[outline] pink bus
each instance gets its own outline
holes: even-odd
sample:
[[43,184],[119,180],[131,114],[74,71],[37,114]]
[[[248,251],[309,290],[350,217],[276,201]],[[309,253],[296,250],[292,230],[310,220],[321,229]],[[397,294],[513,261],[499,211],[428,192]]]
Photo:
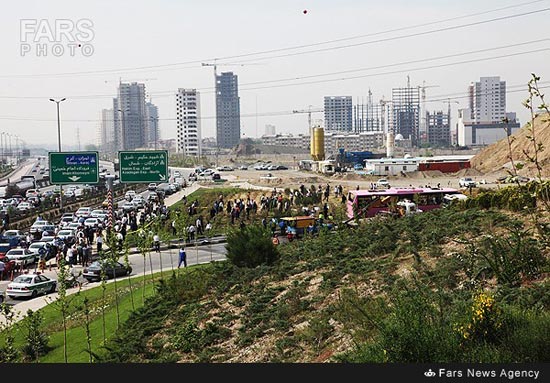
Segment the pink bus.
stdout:
[[427,211],[441,207],[444,202],[444,195],[462,194],[459,190],[451,188],[438,188],[392,187],[387,189],[361,190],[353,190],[348,193],[347,202],[347,214],[348,218],[353,219],[357,214],[357,218],[372,217],[380,213],[389,211],[398,201],[407,200],[416,202],[417,208],[423,211]]

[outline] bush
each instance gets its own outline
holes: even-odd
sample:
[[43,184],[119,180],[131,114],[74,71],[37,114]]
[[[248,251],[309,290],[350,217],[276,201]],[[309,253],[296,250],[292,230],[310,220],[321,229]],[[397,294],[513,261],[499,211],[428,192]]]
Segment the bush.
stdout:
[[279,254],[271,239],[271,235],[270,231],[258,225],[250,225],[241,229],[230,231],[227,236],[227,242],[226,246],[227,252],[227,259],[236,266],[241,267],[255,267],[261,265],[271,265],[278,260]]

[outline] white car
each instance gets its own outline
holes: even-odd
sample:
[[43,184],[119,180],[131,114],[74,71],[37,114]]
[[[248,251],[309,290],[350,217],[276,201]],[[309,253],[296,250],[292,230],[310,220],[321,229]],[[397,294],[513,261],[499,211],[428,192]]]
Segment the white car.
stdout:
[[33,206],[31,203],[27,202],[21,202],[17,205],[16,209],[19,211],[27,211],[32,210]]
[[9,260],[13,260],[24,265],[32,264],[36,261],[38,257],[34,252],[29,250],[25,248],[18,247],[9,250],[6,254],[6,256]]
[[38,220],[33,223],[30,228],[30,234],[39,233],[43,231],[45,227],[50,227],[54,225],[51,222],[43,220]]
[[376,184],[377,187],[389,188],[390,186],[389,181],[386,179],[379,179]]
[[91,218],[87,218],[84,222],[84,226],[93,227],[91,228],[96,227],[99,225],[100,221],[98,218],[94,217],[89,217]]
[[64,229],[67,229],[76,230],[81,226],[80,223],[76,222],[72,222],[65,226]]
[[122,206],[122,210],[125,212],[130,212],[135,210],[136,208],[136,207],[133,202],[125,202]]
[[125,198],[127,201],[131,201],[136,195],[137,194],[136,191],[132,190],[128,190],[125,194]]
[[61,239],[65,241],[66,240],[70,240],[74,238],[75,236],[74,231],[71,229],[62,229],[57,232],[56,237]]
[[90,216],[91,212],[93,209],[90,207],[81,207],[75,212],[75,216],[78,217],[84,217],[86,218]]
[[105,214],[107,213],[106,210],[102,209],[95,209],[90,213],[90,217],[96,218],[103,214]]
[[38,258],[40,255],[40,249],[42,248],[47,251],[47,243],[43,241],[32,242],[28,247],[28,250],[32,251],[36,256]]
[[24,297],[30,297],[34,298],[40,294],[46,294],[55,292],[57,287],[57,280],[49,278],[44,275],[36,273],[31,274],[25,274],[17,276],[13,281],[9,283],[6,290],[6,294],[11,298]]
[[476,187],[476,182],[470,177],[464,177],[459,179],[459,186],[465,188],[472,187]]

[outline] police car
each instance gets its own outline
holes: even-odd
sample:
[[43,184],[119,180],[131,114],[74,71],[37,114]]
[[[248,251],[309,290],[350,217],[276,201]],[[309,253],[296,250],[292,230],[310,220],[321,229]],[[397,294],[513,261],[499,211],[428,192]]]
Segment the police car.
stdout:
[[55,293],[57,286],[57,280],[49,278],[42,274],[38,273],[30,273],[28,274],[23,274],[18,276],[11,282],[7,285],[6,294],[12,299],[20,297],[29,297],[33,298],[41,294]]

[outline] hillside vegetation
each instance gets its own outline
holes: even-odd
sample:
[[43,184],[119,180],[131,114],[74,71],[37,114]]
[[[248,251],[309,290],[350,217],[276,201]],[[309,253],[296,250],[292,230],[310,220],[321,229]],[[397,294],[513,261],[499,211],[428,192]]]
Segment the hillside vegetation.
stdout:
[[[535,165],[528,160],[524,150],[531,156],[534,154],[534,148],[531,140],[532,134],[531,128],[526,124],[514,134],[510,136],[511,144],[509,148],[507,139],[503,139],[483,149],[470,160],[472,167],[485,174],[501,170],[506,164],[510,163],[510,152],[515,163],[520,162],[524,164],[524,168],[518,171],[519,175],[531,177],[536,176],[536,170]],[[545,143],[545,146],[539,151],[538,156],[539,162],[542,167],[542,177],[550,177],[550,139],[549,114],[541,114],[535,120],[534,126],[535,136],[537,142]]]
[[[548,262],[550,238],[550,215],[542,199],[549,195],[550,185],[529,183],[519,187],[511,186],[497,190],[483,190],[465,203],[405,218],[375,218],[353,227],[343,227],[276,246],[272,245],[270,232],[259,223],[261,215],[251,216],[244,228],[230,222],[226,213],[212,219],[217,230],[228,229],[228,260],[145,276],[84,291],[71,297],[66,312],[68,361],[129,363],[146,362],[212,363],[390,362],[550,362],[550,267]],[[40,344],[39,362],[63,362],[64,338],[59,301],[40,310],[43,322],[34,315],[18,323],[13,332],[15,350],[8,342],[9,331],[0,332],[0,361],[32,361],[34,349]],[[247,191],[227,188],[200,191],[189,200],[198,201],[198,214],[203,214],[220,195],[228,199],[247,196]],[[174,209],[182,227],[191,220],[181,202]],[[330,202],[336,218],[343,216],[334,200]]]
[[[157,284],[157,293],[131,315],[105,347],[109,352],[101,353],[101,362],[425,362],[550,362],[550,291],[548,257],[548,238],[550,231],[545,211],[535,223],[527,213],[459,206],[400,219],[374,219],[353,229],[343,228],[278,246],[265,262],[255,267],[236,266],[231,261],[215,263],[164,279]],[[254,240],[264,250],[270,235],[249,224],[245,229],[233,229],[228,246],[238,247],[240,263],[247,256],[257,264],[262,259],[254,251]]]

